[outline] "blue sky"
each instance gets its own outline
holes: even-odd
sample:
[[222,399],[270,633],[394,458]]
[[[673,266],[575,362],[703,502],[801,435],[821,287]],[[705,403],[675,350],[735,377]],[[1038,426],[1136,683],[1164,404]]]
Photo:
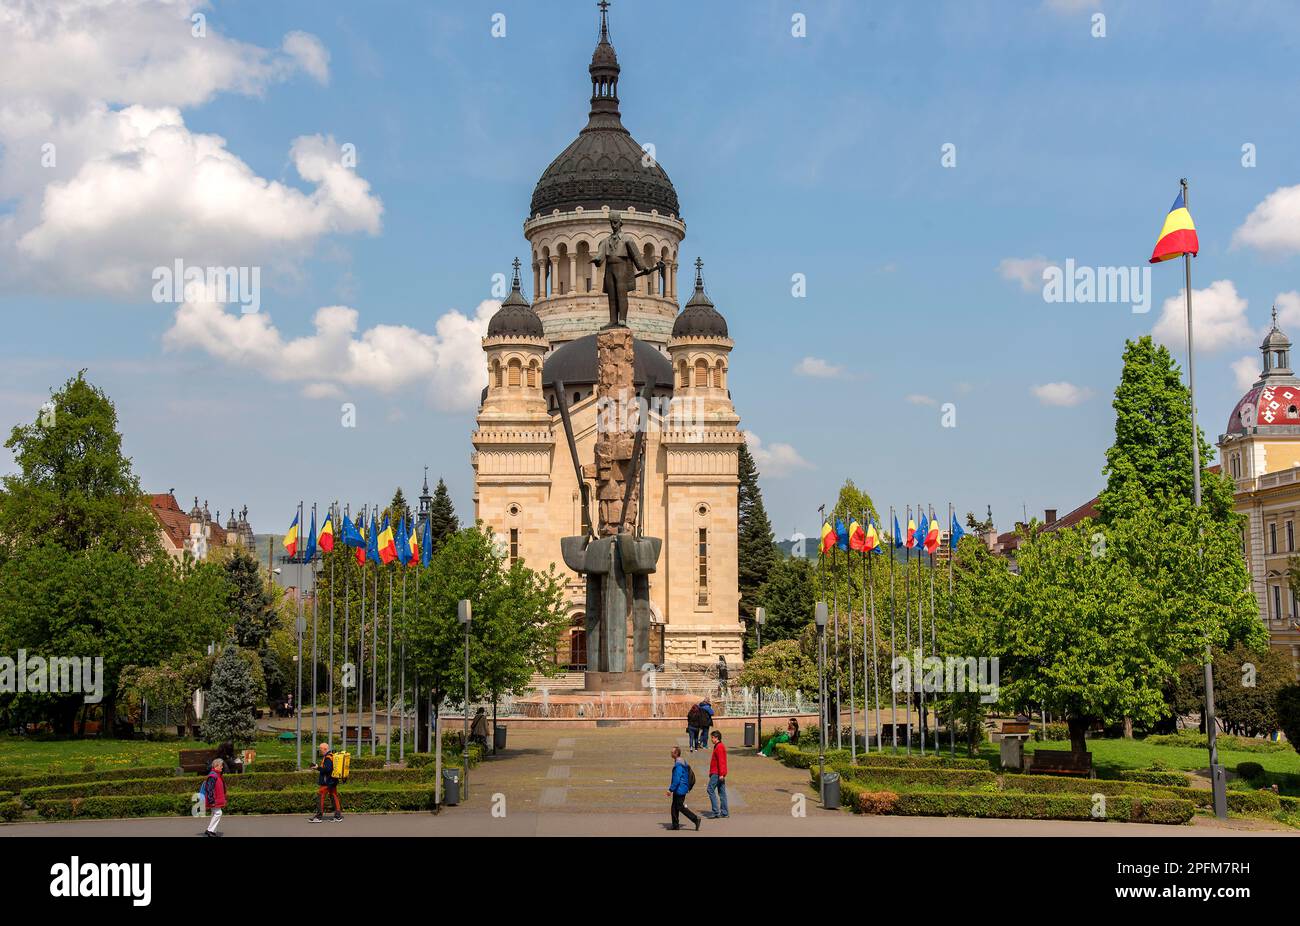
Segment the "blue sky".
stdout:
[[[1277,299],[1285,329],[1300,332],[1300,135],[1293,103],[1300,20],[1286,3],[1040,2],[709,4],[616,0],[610,12],[624,122],[673,178],[687,225],[682,266],[704,257],[709,291],[735,337],[730,384],[744,427],[757,435],[765,499],[778,534],[816,530],[816,510],[850,477],[882,506],[923,502],[993,512],[1000,529],[1046,508],[1070,509],[1098,491],[1123,340],[1153,331],[1182,288],[1181,263],[1154,267],[1149,313],[1120,304],[1048,304],[1041,295],[1041,264],[1143,267],[1183,175],[1203,247],[1192,272],[1207,327],[1196,352],[1200,419],[1211,441],[1222,431]],[[447,481],[462,517],[470,515],[475,342],[494,275],[526,252],[521,226],[535,179],[585,123],[597,15],[593,3],[127,3],[108,20],[61,0],[38,22],[0,26],[0,42],[18,50],[0,70],[19,102],[0,119],[0,303],[8,322],[0,372],[0,424],[32,419],[48,391],[81,368],[116,400],[128,450],[146,489],[206,498],[214,510],[248,503],[256,530],[282,530],[298,500],[387,500],[396,484],[415,496],[424,464]],[[174,260],[262,265],[260,327],[151,301],[149,268]],[[316,311],[336,305],[332,341],[285,345],[317,333]],[[323,167],[343,144],[356,145],[356,169],[343,176]],[[1160,329],[1180,359],[1186,355],[1176,313]],[[77,30],[91,30],[98,56],[73,52]],[[58,166],[34,168],[45,140],[57,143]],[[342,402],[356,406],[356,428],[340,427]],[[807,37],[790,35],[794,12],[807,15]],[[206,37],[191,36],[191,11],[205,15]],[[956,404],[956,427],[942,427],[942,402]],[[806,275],[807,297],[791,296],[792,274]],[[348,371],[317,363],[344,350]],[[492,37],[493,14],[505,14],[506,36]],[[956,145],[955,167],[940,163],[943,144]],[[1242,166],[1244,144],[1254,145],[1256,167]]]

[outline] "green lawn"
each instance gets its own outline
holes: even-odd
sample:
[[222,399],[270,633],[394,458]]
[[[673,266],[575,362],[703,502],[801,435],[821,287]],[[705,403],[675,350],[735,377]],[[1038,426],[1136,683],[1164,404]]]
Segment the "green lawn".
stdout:
[[[1153,745],[1138,739],[1089,739],[1088,747],[1093,756],[1093,765],[1101,772],[1117,772],[1122,769],[1139,769],[1149,767],[1159,761],[1170,768],[1192,771],[1209,767],[1208,750],[1192,747]],[[1293,749],[1281,752],[1262,753],[1220,749],[1219,760],[1229,771],[1234,771],[1239,762],[1258,762],[1266,771],[1281,773],[1300,773],[1300,753]],[[1026,752],[1031,752],[1036,748],[1065,750],[1069,748],[1068,742],[1050,741],[1026,743]],[[997,760],[997,748],[986,743],[980,753]]]

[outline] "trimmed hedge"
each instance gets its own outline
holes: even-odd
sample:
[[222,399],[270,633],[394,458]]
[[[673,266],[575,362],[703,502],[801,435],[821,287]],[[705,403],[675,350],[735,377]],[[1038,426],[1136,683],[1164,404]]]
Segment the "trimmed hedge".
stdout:
[[[160,816],[187,816],[191,814],[192,801],[190,795],[135,795],[99,797],[67,800],[41,800],[36,802],[36,811],[44,819],[55,820]],[[380,790],[349,790],[343,797],[344,812],[394,812],[433,809],[434,793],[431,788]],[[316,809],[316,791],[312,790],[252,792],[233,795],[224,810],[226,814],[309,814]]]
[[1264,768],[1260,763],[1251,761],[1239,762],[1236,767],[1236,771],[1239,776],[1248,780],[1256,779],[1262,776],[1264,772]]
[[1153,786],[1144,783],[1110,779],[1087,779],[1025,774],[1005,774],[1000,781],[1003,791],[1042,794],[1064,793],[1089,795],[1098,793],[1109,796],[1144,795],[1155,793]]
[[1187,787],[1188,778],[1186,774],[1179,772],[1158,771],[1150,770],[1121,770],[1118,775],[1121,780],[1165,786]]
[[27,788],[61,784],[68,784],[84,782],[173,777],[177,774],[177,768],[165,766],[149,766],[133,767],[125,766],[119,769],[90,772],[45,774],[0,778],[0,790],[21,792]]
[[[27,789],[21,796],[28,805],[38,800],[82,799],[111,796],[192,794],[198,791],[204,779],[199,775],[166,780],[146,779],[98,783],[63,785]],[[316,773],[312,771],[232,775],[225,778],[226,789],[232,793],[264,792],[304,788],[316,785]],[[355,784],[400,783],[409,785],[430,780],[429,775],[424,769],[354,770],[348,780],[340,785],[344,794]]]
[[[890,786],[925,785],[981,791],[997,790],[998,777],[988,770],[932,768],[893,768],[881,766],[855,766],[837,763],[831,769],[841,775],[841,780],[852,780],[862,784],[869,790],[878,790]],[[814,788],[819,784],[818,771],[814,768],[811,772]]]
[[19,800],[15,799],[0,801],[0,821],[11,822],[20,819],[24,811],[23,803]]
[[[923,816],[958,816],[987,818],[1093,820],[1093,802],[1090,796],[1081,795],[1017,794],[1013,793],[981,794],[948,792],[926,793],[899,794],[892,804],[890,812],[896,815]],[[1183,824],[1193,818],[1195,807],[1190,801],[1164,798],[1144,797],[1117,797],[1106,801],[1107,819],[1142,823]]]
[[[940,768],[989,770],[989,762],[983,759],[957,758],[928,755],[924,756],[873,752],[861,753],[857,757],[858,765],[863,767],[882,766],[892,768]],[[807,769],[817,765],[817,752],[808,752],[790,744],[776,744],[775,757],[788,766]],[[828,766],[850,765],[851,755],[850,750],[832,749],[824,753],[825,761]]]

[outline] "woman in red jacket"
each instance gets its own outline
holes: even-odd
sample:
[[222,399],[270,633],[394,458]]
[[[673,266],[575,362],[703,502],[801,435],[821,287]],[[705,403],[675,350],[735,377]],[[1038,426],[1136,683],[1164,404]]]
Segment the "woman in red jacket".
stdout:
[[[713,745],[709,769],[709,778],[707,789],[712,811],[711,818],[727,818],[729,814],[725,780],[728,771],[726,750],[719,730],[715,729],[710,733]],[[721,805],[719,811],[719,796]]]

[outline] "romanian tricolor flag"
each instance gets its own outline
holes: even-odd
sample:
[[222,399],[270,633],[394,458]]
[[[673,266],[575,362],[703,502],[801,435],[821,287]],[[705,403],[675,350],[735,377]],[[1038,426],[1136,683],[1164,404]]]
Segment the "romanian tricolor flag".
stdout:
[[868,526],[865,535],[863,549],[865,552],[880,551],[881,543],[881,539],[873,520],[868,518]]
[[1181,189],[1166,218],[1149,262],[1156,263],[1190,254],[1196,256],[1199,250],[1199,243],[1193,220],[1185,204],[1184,194]]
[[394,533],[387,517],[379,534],[377,544],[380,561],[386,565],[392,563],[397,557],[397,551]]
[[909,549],[913,548],[917,546],[917,525],[914,519],[909,516],[906,532],[904,546]]
[[328,553],[332,551],[334,544],[334,528],[332,520],[332,511],[327,513],[326,517],[321,526],[319,533],[318,542],[320,547],[323,552]]
[[848,530],[849,536],[849,546],[852,550],[860,552],[866,552],[869,548],[867,545],[867,534],[863,530],[856,518],[851,518]]
[[[416,566],[420,564],[421,558],[421,541],[417,534],[413,532],[409,537],[409,542],[410,556],[406,563],[409,566]],[[415,527],[418,525],[411,525]]]
[[835,529],[831,525],[828,519],[823,524],[820,541],[820,551],[823,555],[831,551],[836,544],[838,539]]
[[940,541],[940,531],[937,520],[933,519],[928,519],[924,542],[925,549],[927,553],[932,555],[937,551]]
[[294,519],[284,537],[282,543],[285,550],[290,558],[294,557],[297,551],[299,536],[299,517],[296,512]]

